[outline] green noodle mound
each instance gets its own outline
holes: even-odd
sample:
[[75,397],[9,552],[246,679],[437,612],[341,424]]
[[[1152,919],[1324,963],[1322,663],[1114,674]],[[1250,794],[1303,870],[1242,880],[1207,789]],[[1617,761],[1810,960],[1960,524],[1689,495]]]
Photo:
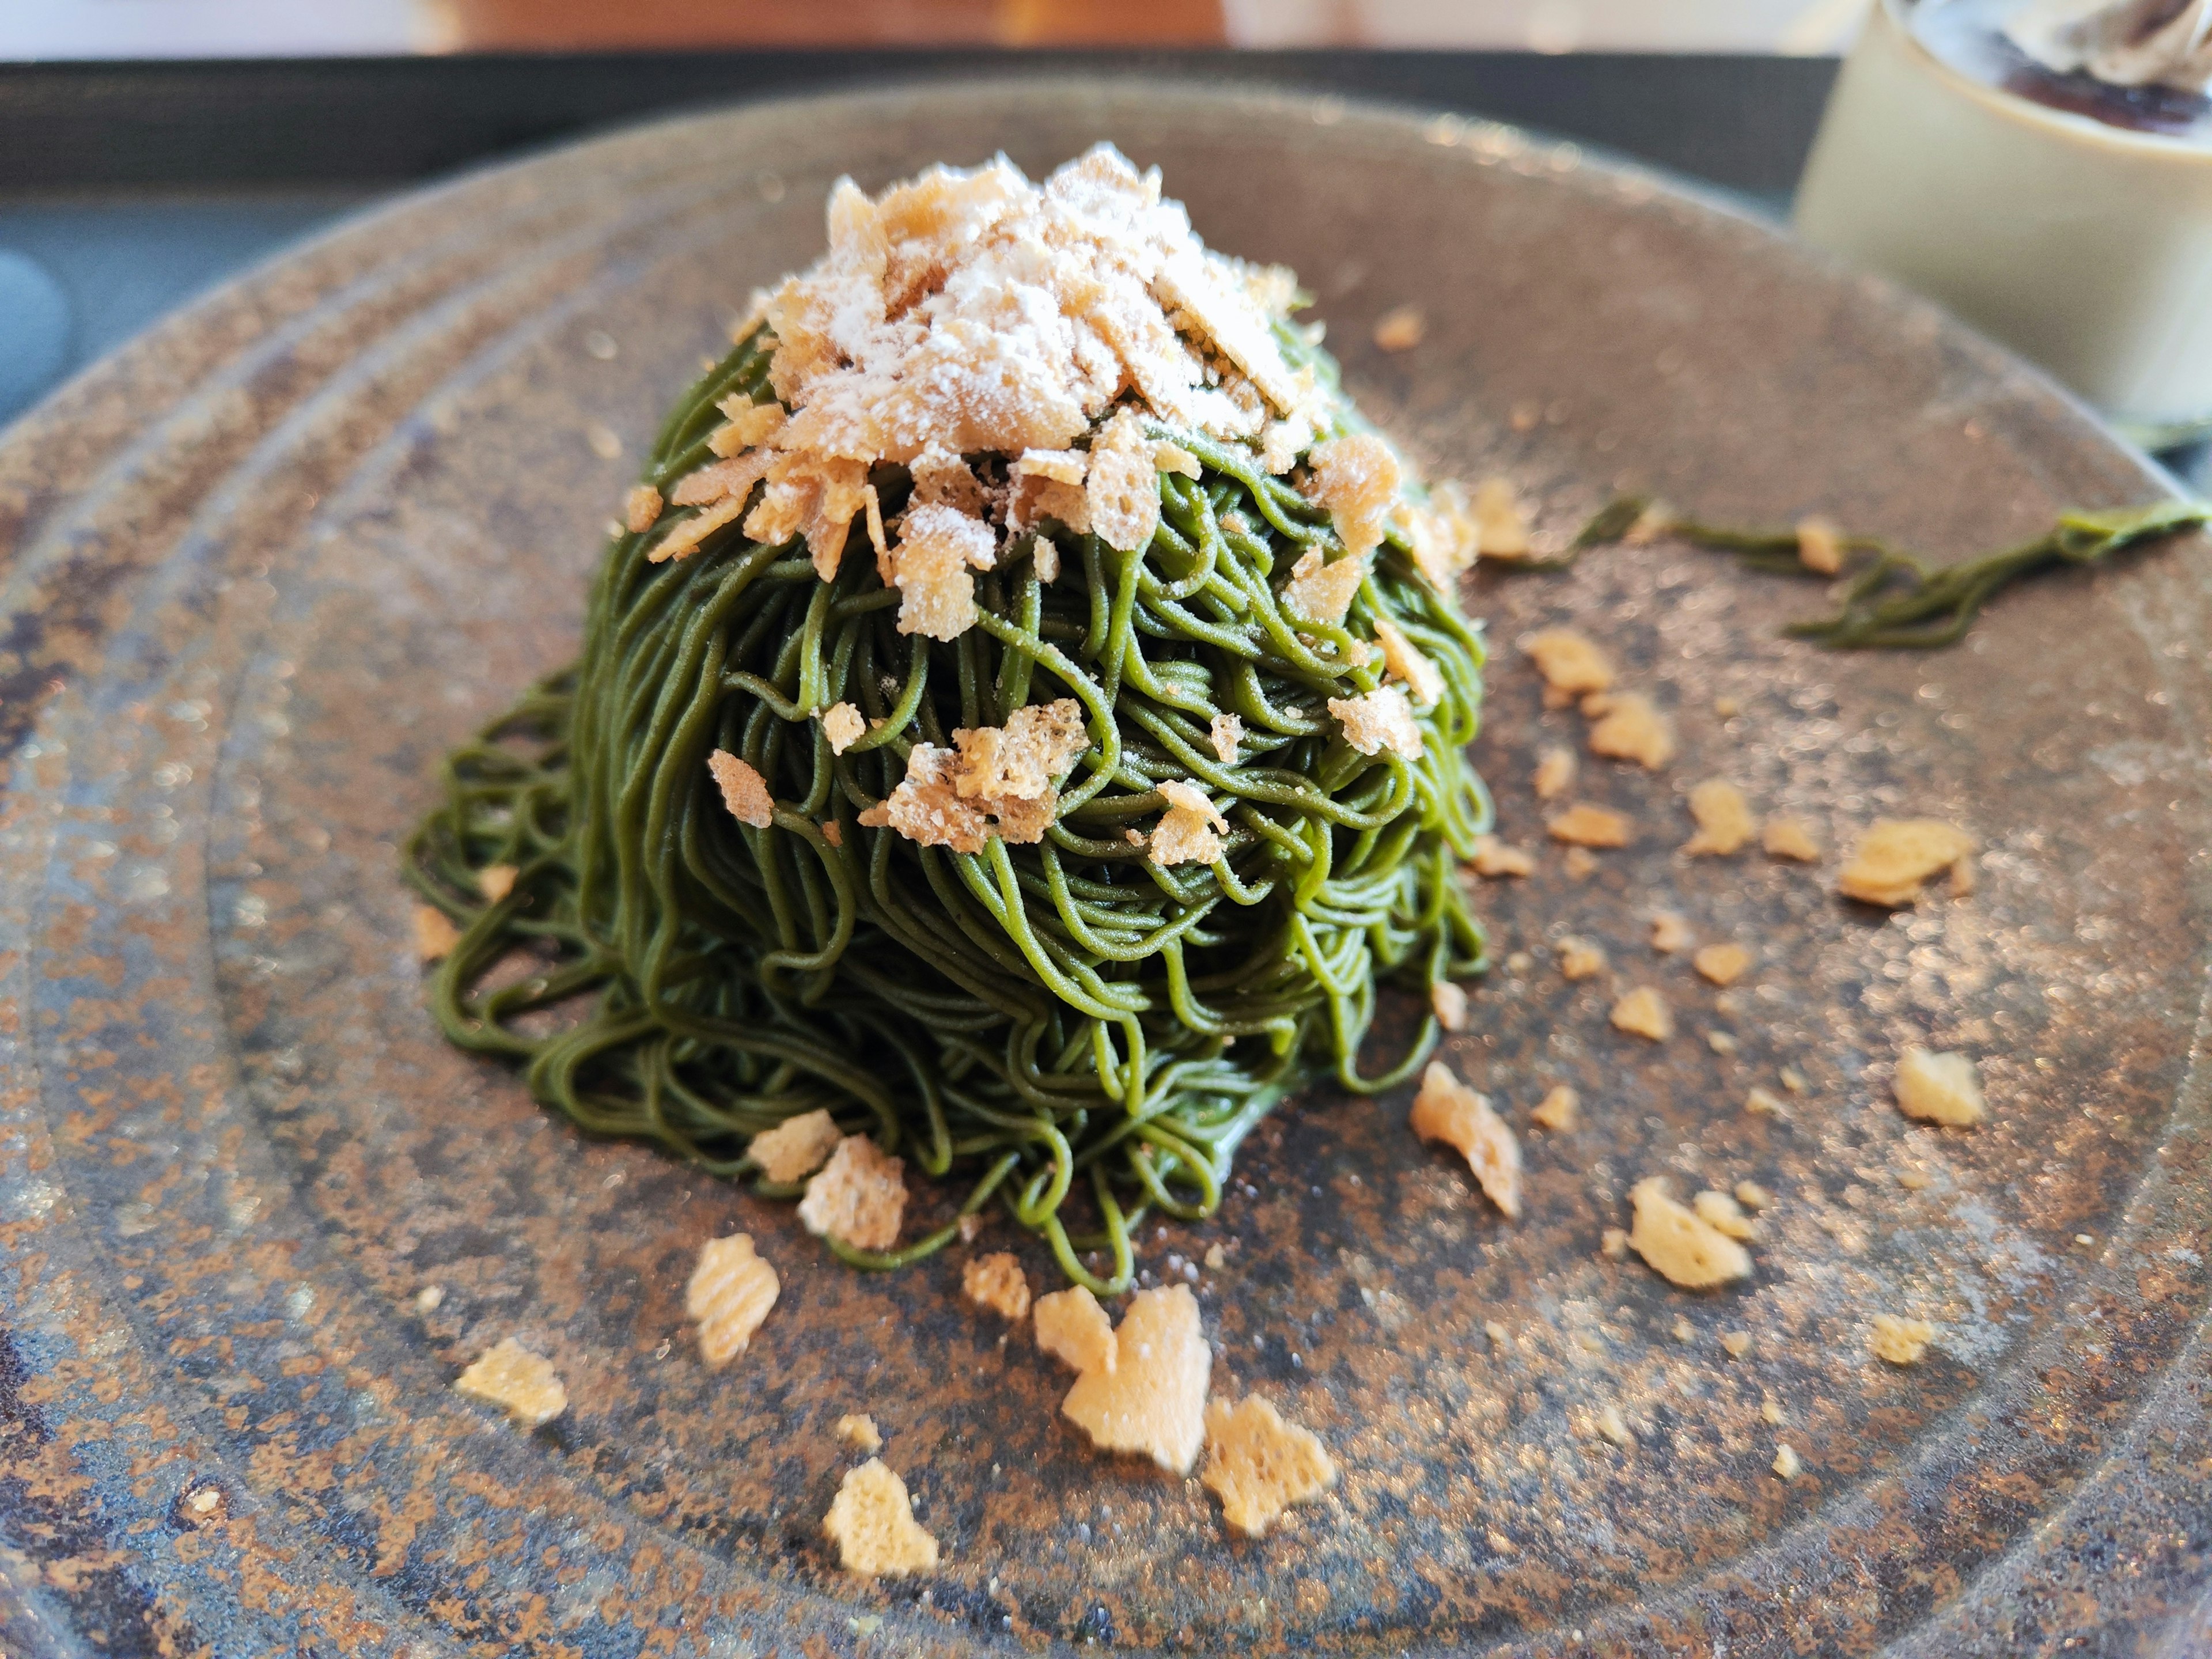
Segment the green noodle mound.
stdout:
[[[410,878],[461,930],[434,981],[436,1013],[453,1042],[520,1063],[533,1096],[591,1133],[637,1137],[780,1198],[745,1155],[751,1136],[817,1108],[955,1188],[940,1213],[967,1215],[992,1202],[1048,1241],[1067,1277],[1105,1295],[1132,1280],[1131,1231],[1150,1209],[1194,1219],[1217,1208],[1242,1139],[1289,1091],[1325,1075],[1364,1093],[1403,1080],[1435,1047],[1432,988],[1482,967],[1483,942],[1457,874],[1490,811],[1462,750],[1478,728],[1480,636],[1393,532],[1338,628],[1285,616],[1280,592],[1301,550],[1339,549],[1328,516],[1242,448],[1154,427],[1199,460],[1200,477],[1161,472],[1158,530],[1133,554],[1054,526],[1066,568],[1041,583],[1030,535],[976,577],[980,623],[949,642],[896,630],[896,607],[858,526],[834,580],[819,580],[800,541],[761,546],[729,522],[681,562],[649,562],[653,532],[618,537],[596,582],[580,662],[543,684],[445,763],[444,797],[408,846]],[[1072,696],[1091,733],[1042,842],[960,854],[860,822],[901,782],[910,747]],[[1381,685],[1383,661],[1358,645],[1389,620],[1441,672],[1443,696],[1419,716],[1420,758],[1352,748],[1325,706]],[[730,394],[767,402],[770,341],[757,329],[680,401],[642,477],[663,493],[712,459],[706,441]],[[1217,861],[1162,867],[1141,844],[1172,780],[1196,781],[1229,821]],[[1403,1052],[1361,1068],[1382,979],[1423,999],[1420,1030]],[[774,795],[773,823],[750,828],[726,809],[707,762],[717,749],[744,759]],[[1337,433],[1364,431],[1319,349],[1279,329],[1285,356],[1320,374]],[[911,1261],[957,1235],[957,1219],[887,1255],[831,1247],[866,1267]],[[817,715],[845,701],[867,718],[866,734],[835,754]],[[878,463],[869,477],[890,518],[912,487],[905,468]],[[1208,740],[1215,714],[1237,715],[1244,738],[1232,764]],[[495,866],[518,872],[507,896],[487,903],[479,875]]]

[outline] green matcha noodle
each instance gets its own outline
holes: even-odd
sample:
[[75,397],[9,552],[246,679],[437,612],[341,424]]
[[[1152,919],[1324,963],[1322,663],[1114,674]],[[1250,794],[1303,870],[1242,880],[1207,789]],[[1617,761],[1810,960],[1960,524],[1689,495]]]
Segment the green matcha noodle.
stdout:
[[[1068,1278],[1104,1295],[1132,1282],[1131,1230],[1151,1212],[1194,1220],[1219,1206],[1239,1143],[1287,1093],[1323,1078],[1364,1094],[1401,1082],[1434,1048],[1436,988],[1482,968],[1483,942],[1459,874],[1491,812],[1462,750],[1477,732],[1483,647],[1450,592],[1472,549],[1449,549],[1450,502],[1402,478],[1285,304],[1266,319],[1276,393],[1237,438],[1158,414],[1179,392],[1123,384],[1061,446],[839,460],[834,477],[797,452],[739,447],[746,434],[801,430],[812,404],[778,396],[800,327],[770,309],[669,416],[591,595],[581,655],[445,763],[443,798],[408,846],[410,878],[460,930],[433,981],[435,1013],[454,1043],[518,1064],[533,1096],[592,1134],[641,1138],[771,1197],[798,1197],[746,1156],[752,1137],[817,1109],[946,1186],[942,1225],[884,1251],[827,1241],[857,1266],[891,1267],[938,1249],[988,1205],[1045,1239]],[[1419,1029],[1387,1054],[1364,1052],[1384,982],[1419,1000]],[[1206,338],[1193,398],[1241,386],[1231,319]],[[975,545],[964,558],[932,551],[924,529],[946,518]]]

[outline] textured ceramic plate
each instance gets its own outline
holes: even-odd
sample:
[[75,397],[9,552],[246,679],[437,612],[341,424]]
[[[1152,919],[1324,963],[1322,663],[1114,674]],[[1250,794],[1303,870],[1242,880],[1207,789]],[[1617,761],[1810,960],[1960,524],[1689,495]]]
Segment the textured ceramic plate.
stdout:
[[[1476,585],[1498,649],[1482,759],[1511,839],[1542,845],[1529,764],[1580,717],[1543,711],[1516,637],[1570,619],[1605,640],[1679,725],[1683,756],[1659,777],[1586,763],[1582,794],[1630,813],[1638,838],[1577,881],[1549,848],[1529,881],[1485,890],[1502,959],[1452,1057],[1518,1122],[1554,1081],[1581,1090],[1583,1127],[1528,1136],[1528,1218],[1509,1227],[1403,1127],[1406,1101],[1310,1093],[1259,1135],[1218,1223],[1147,1234],[1148,1270],[1224,1250],[1200,1284],[1221,1395],[1260,1388],[1329,1441],[1344,1478],[1263,1542],[1231,1541],[1202,1487],[1099,1458],[1054,1414],[1063,1376],[957,1296],[958,1259],[861,1278],[823,1256],[790,1216],[632,1146],[590,1144],[533,1108],[513,1077],[445,1048],[425,1018],[395,859],[445,749],[572,649],[600,530],[663,406],[756,285],[814,256],[827,186],[1006,150],[1034,172],[1105,136],[1165,174],[1214,246],[1301,269],[1366,406],[1441,471],[1516,477],[1553,534],[1621,484],[1725,519],[1828,514],[1957,553],[2040,528],[2056,506],[2146,499],[2156,481],[2042,383],[1931,313],[1652,181],[1492,127],[1188,88],[1060,81],[827,99],[659,125],[463,181],[343,230],[204,303],[70,386],[0,445],[5,576],[0,720],[13,760],[0,835],[0,1315],[1,1642],[11,1654],[963,1654],[1080,1644],[1182,1652],[1751,1654],[2185,1652],[2206,1574],[2204,992],[2209,602],[2200,546],[2020,592],[1948,654],[1835,658],[1774,638],[1818,592],[1672,547],[1604,554],[1572,575]],[[1753,1280],[1701,1298],[1600,1252],[1638,1177],[1772,1189]],[[847,1458],[831,1424],[872,1412],[945,1554],[936,1577],[870,1589],[837,1573],[817,1528]],[[1873,816],[1947,816],[1982,837],[1979,891],[1887,917],[1832,899],[1832,848]],[[701,1241],[742,1227],[782,1270],[784,1300],[737,1368],[705,1372],[681,1321],[682,1285]],[[1716,775],[1815,826],[1826,866],[1682,858],[1683,788]],[[1980,1055],[1993,1118],[1968,1134],[1910,1126],[1887,1101],[1891,1058],[1912,1040]],[[449,1392],[462,1364],[508,1334],[554,1357],[574,1404],[534,1435]],[[1645,941],[1655,908],[1759,955],[1729,1002]],[[1681,1034],[1656,1045],[1607,1027],[1612,997],[1648,982],[1673,1003]],[[1939,1339],[1909,1370],[1869,1357],[1879,1311],[1929,1316]],[[1378,314],[1411,302],[1430,318],[1423,349],[1385,357],[1366,343]],[[1610,972],[1569,985],[1551,950],[1569,932],[1603,942]],[[1789,1066],[1807,1084],[1777,1117],[1741,1109]]]

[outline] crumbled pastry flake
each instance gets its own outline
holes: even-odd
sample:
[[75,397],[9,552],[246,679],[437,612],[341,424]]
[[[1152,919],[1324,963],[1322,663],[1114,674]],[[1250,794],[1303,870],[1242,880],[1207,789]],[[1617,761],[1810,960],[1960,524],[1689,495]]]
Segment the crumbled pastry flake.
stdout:
[[706,1243],[687,1286],[685,1311],[698,1326],[701,1353],[710,1368],[719,1368],[743,1352],[777,1299],[781,1283],[772,1267],[757,1255],[750,1235],[740,1233]]
[[1159,483],[1152,442],[1145,434],[1142,420],[1134,410],[1125,407],[1117,410],[1093,438],[1085,490],[1091,531],[1115,550],[1131,553],[1149,545],[1158,523],[1160,502]]
[[1733,1189],[1734,1195],[1739,1204],[1753,1212],[1762,1211],[1771,1206],[1775,1201],[1774,1194],[1760,1185],[1747,1179],[1736,1183]]
[[[766,474],[775,458],[769,452],[755,452],[709,465],[683,477],[668,497],[669,504],[680,507],[726,504],[729,510],[715,522],[726,523],[744,509],[752,489]],[[649,562],[659,562],[681,553],[671,553],[664,544],[648,554]]]
[[1421,343],[1425,336],[1425,316],[1417,306],[1406,305],[1395,307],[1385,313],[1375,324],[1372,337],[1377,348],[1386,352],[1398,353],[1413,349]]
[[1808,827],[1797,819],[1784,817],[1767,820],[1761,833],[1762,849],[1771,858],[1798,862],[1816,862],[1820,857],[1820,848]]
[[966,854],[980,853],[993,828],[984,812],[976,805],[959,799],[956,785],[957,752],[924,742],[914,744],[908,756],[906,774],[890,798],[858,814],[858,823],[868,828],[890,827],[908,840]]
[[1523,649],[1534,661],[1547,687],[1546,706],[1560,707],[1585,695],[1607,691],[1614,683],[1615,672],[1608,657],[1588,637],[1570,629],[1554,629],[1540,631],[1523,641]]
[[1953,825],[1936,820],[1879,820],[1862,835],[1837,879],[1837,890],[1845,896],[1893,908],[1911,905],[1920,895],[1923,883],[1930,877],[1967,857],[1976,848],[1973,838]]
[[1784,1114],[1784,1106],[1780,1098],[1764,1087],[1753,1086],[1747,1094],[1743,1109],[1755,1115],[1779,1116]]
[[1327,702],[1328,712],[1338,721],[1347,743],[1362,754],[1372,756],[1387,750],[1410,760],[1421,757],[1424,741],[1404,690],[1395,685],[1385,685],[1352,699],[1329,698]]
[[1466,1158],[1483,1192],[1510,1220],[1520,1218],[1522,1198],[1521,1149],[1510,1127],[1492,1109],[1486,1097],[1466,1085],[1442,1061],[1431,1061],[1425,1070],[1412,1109],[1410,1125],[1421,1139],[1440,1141],[1458,1150]]
[[764,829],[774,823],[774,800],[761,774],[745,761],[719,748],[708,757],[708,768],[720,791],[725,805],[733,817],[752,827]]
[[1480,556],[1504,562],[1526,558],[1532,550],[1527,520],[1510,482],[1502,477],[1493,477],[1480,483],[1474,494],[1472,510],[1479,537]]
[[1032,843],[1041,841],[1058,807],[1054,781],[1090,744],[1080,707],[1073,698],[1014,711],[1003,728],[962,728],[953,734],[957,750],[918,742],[908,753],[905,776],[887,799],[858,815],[864,827],[891,827],[908,839],[963,853],[978,853],[993,835],[1012,843]]
[[1788,1443],[1782,1443],[1771,1463],[1772,1472],[1785,1481],[1794,1480],[1802,1471],[1802,1461],[1796,1450]]
[[1675,754],[1675,740],[1671,724],[1648,698],[1638,693],[1604,693],[1602,708],[1589,732],[1588,741],[1591,752],[1604,757],[1631,761],[1651,771],[1663,768]]
[[1628,844],[1632,833],[1631,821],[1622,814],[1585,803],[1578,803],[1547,820],[1547,831],[1554,840],[1584,848],[1619,848]]
[[1487,878],[1529,876],[1534,870],[1534,859],[1527,850],[1507,844],[1492,834],[1477,837],[1470,865],[1479,876]]
[[426,963],[440,961],[451,953],[459,942],[461,932],[443,911],[431,905],[417,903],[411,912],[411,924],[416,953],[420,960]]
[[1917,1169],[1905,1169],[1899,1171],[1897,1176],[1899,1186],[1909,1191],[1918,1191],[1925,1189],[1933,1184],[1932,1178],[1923,1170]]
[[1796,526],[1799,557],[1805,568],[1823,575],[1836,575],[1842,568],[1845,550],[1844,534],[1835,524],[1825,519],[1812,517],[1801,520]]
[[1571,879],[1579,881],[1594,873],[1598,866],[1594,854],[1584,846],[1571,846],[1562,858],[1561,866],[1565,874]]
[[828,1109],[819,1109],[788,1118],[776,1127],[751,1137],[745,1153],[769,1182],[788,1183],[804,1179],[823,1166],[834,1153],[843,1137]]
[[1027,1316],[1031,1305],[1031,1291],[1018,1257],[1010,1252],[1000,1252],[969,1259],[963,1268],[963,1291],[969,1300],[996,1313],[1012,1323]]
[[659,489],[651,484],[639,483],[628,492],[624,503],[624,527],[631,534],[641,534],[651,528],[659,517],[664,507],[663,499]]
[[1360,555],[1381,544],[1389,515],[1395,505],[1403,475],[1396,458],[1382,439],[1371,434],[1356,434],[1315,444],[1306,455],[1311,473],[1304,494],[1330,514],[1333,526],[1348,553]]
[[1079,1285],[1037,1298],[1033,1305],[1033,1330],[1038,1347],[1082,1373],[1097,1370],[1111,1374],[1117,1365],[1117,1340],[1109,1317],[1088,1289]]
[[1197,786],[1186,781],[1165,780],[1156,786],[1169,808],[1149,840],[1148,855],[1153,862],[1164,867],[1184,862],[1212,863],[1223,855],[1219,833],[1228,830],[1228,822],[1213,801]]
[[1455,1033],[1464,1031],[1468,1024],[1468,1000],[1465,989],[1450,981],[1438,981],[1431,988],[1431,1007],[1441,1028],[1447,1032]]
[[871,1415],[861,1413],[848,1413],[841,1416],[835,1425],[835,1433],[839,1440],[853,1449],[872,1455],[880,1451],[883,1443],[881,1435]]
[[1154,441],[1152,452],[1156,470],[1163,473],[1176,473],[1196,481],[1203,477],[1202,465],[1196,455],[1173,441],[1163,439]]
[[1723,941],[1707,945],[1695,952],[1692,964],[1699,975],[1716,986],[1725,987],[1734,983],[1752,965],[1753,958],[1749,950],[1734,942]]
[[1757,834],[1758,823],[1741,790],[1729,781],[1716,779],[1702,781],[1692,787],[1687,801],[1697,829],[1682,850],[1692,856],[1726,856],[1735,854]]
[[1936,1326],[1923,1319],[1902,1317],[1885,1313],[1873,1316],[1870,1346],[1876,1357],[1890,1365],[1906,1366],[1918,1363],[1936,1334]]
[[689,556],[709,535],[737,519],[745,507],[746,496],[732,495],[720,500],[668,530],[647,551],[647,562],[659,563]]
[[1654,914],[1651,919],[1650,948],[1662,954],[1675,954],[1690,945],[1695,939],[1686,919],[1677,912],[1662,911]]
[[1908,1116],[1949,1127],[1968,1127],[1979,1121],[1984,1115],[1985,1104],[1975,1063],[1969,1056],[1956,1053],[1934,1053],[1915,1046],[1902,1050],[1897,1063],[1894,1090],[1899,1107]]
[[1749,1353],[1753,1345],[1753,1339],[1748,1332],[1737,1331],[1726,1334],[1721,1339],[1721,1346],[1732,1358],[1741,1358]]
[[1630,1429],[1617,1406],[1607,1404],[1596,1413],[1594,1421],[1598,1432],[1610,1443],[1624,1449],[1632,1449],[1637,1443],[1635,1436]]
[[1578,981],[1593,977],[1605,969],[1607,960],[1603,950],[1591,942],[1570,936],[1559,941],[1557,947],[1560,970],[1564,977],[1571,981]]
[[1555,746],[1543,750],[1534,775],[1534,791],[1540,800],[1550,800],[1563,795],[1571,788],[1578,770],[1578,763],[1573,750]]
[[533,1430],[562,1414],[568,1404],[565,1389],[549,1360],[523,1347],[514,1338],[506,1338],[469,1365],[452,1384],[455,1391],[501,1407],[520,1425]]
[[1097,1367],[1082,1371],[1063,1403],[1062,1414],[1086,1432],[1101,1449],[1143,1454],[1172,1474],[1187,1475],[1196,1461],[1205,1435],[1204,1407],[1212,1355],[1203,1334],[1197,1300],[1186,1284],[1137,1291],[1115,1336],[1115,1363],[1110,1370]]
[[1778,1077],[1786,1091],[1793,1094],[1804,1094],[1810,1086],[1802,1073],[1793,1066],[1784,1066],[1779,1071]]
[[1004,812],[998,804],[1006,800],[1041,800],[1052,795],[1055,782],[1091,744],[1080,702],[1064,697],[1048,704],[1027,706],[1011,714],[1003,727],[961,728],[952,734],[961,757],[954,771],[955,790],[963,799],[978,800],[982,810]]
[[1711,1227],[1730,1237],[1741,1241],[1748,1241],[1757,1236],[1756,1219],[1747,1214],[1731,1194],[1712,1190],[1702,1190],[1693,1196],[1692,1206],[1696,1215]]
[[1032,449],[1024,452],[1012,465],[1010,471],[1016,477],[1038,477],[1064,484],[1080,487],[1085,483],[1090,458],[1084,451],[1070,449],[1051,450]]
[[1580,1097],[1577,1091],[1568,1085],[1559,1085],[1553,1087],[1531,1113],[1531,1122],[1557,1133],[1570,1132],[1577,1127],[1579,1120]]
[[1714,1053],[1724,1056],[1732,1056],[1739,1051],[1740,1046],[1738,1040],[1733,1034],[1724,1030],[1714,1030],[1705,1034],[1708,1045]]
[[495,864],[485,866],[477,872],[477,885],[482,895],[489,902],[495,903],[507,897],[512,892],[520,872],[516,866],[504,864]]
[[1459,578],[1478,557],[1480,532],[1469,511],[1464,489],[1454,481],[1443,481],[1431,487],[1426,501],[1407,508],[1402,520],[1415,563],[1431,585],[1443,592],[1452,592]]
[[1770,1395],[1761,1402],[1761,1419],[1771,1425],[1780,1425],[1785,1419],[1779,1403]]
[[866,724],[859,709],[851,702],[839,702],[823,712],[821,717],[823,729],[834,753],[840,755],[866,733]]
[[1705,1289],[1750,1275],[1752,1261],[1741,1243],[1715,1228],[1690,1208],[1668,1197],[1662,1180],[1651,1176],[1637,1183],[1630,1192],[1634,1217],[1627,1244],[1668,1281],[1683,1288]]
[[954,640],[973,624],[976,613],[972,567],[988,569],[996,558],[996,542],[989,526],[947,505],[911,507],[905,516],[898,544],[890,550],[891,582],[902,594],[896,627],[902,634],[920,634],[939,641]]
[[1249,1537],[1261,1536],[1288,1508],[1316,1496],[1334,1484],[1338,1474],[1322,1442],[1308,1430],[1285,1421],[1269,1401],[1255,1394],[1232,1407],[1218,1401],[1207,1405],[1205,1415],[1207,1461],[1200,1480],[1221,1498],[1224,1520],[1233,1530]]
[[1673,1334],[1677,1340],[1686,1343],[1693,1340],[1695,1334],[1694,1328],[1686,1316],[1677,1315],[1672,1327]]
[[1670,1039],[1675,1030],[1671,1010],[1655,988],[1642,986],[1628,992],[1616,1002],[1609,1016],[1611,1024],[1618,1029],[1658,1042]]
[[1343,555],[1332,562],[1326,562],[1322,550],[1310,545],[1301,553],[1280,595],[1285,611],[1296,621],[1329,626],[1341,625],[1369,568],[1369,556],[1365,553]]
[[1236,764],[1244,730],[1240,717],[1233,713],[1222,713],[1212,717],[1209,732],[1210,743],[1218,758],[1224,766]]
[[732,393],[715,405],[725,418],[725,423],[709,434],[708,447],[716,456],[726,459],[770,443],[781,434],[787,422],[787,414],[781,405],[773,400],[755,405],[742,393]]
[[1216,1272],[1225,1267],[1227,1259],[1226,1251],[1219,1242],[1209,1245],[1204,1257],[1205,1267]]
[[1608,1260],[1615,1261],[1624,1261],[1628,1253],[1628,1235],[1626,1230],[1615,1227],[1603,1229],[1601,1237],[1600,1254]]
[[886,1251],[896,1243],[906,1200],[902,1159],[884,1153],[866,1135],[843,1137],[826,1164],[811,1178],[797,1211],[808,1231],[867,1251]]
[[1387,618],[1378,616],[1373,620],[1376,640],[1382,649],[1387,676],[1403,682],[1416,707],[1427,709],[1440,702],[1446,688],[1443,672],[1413,646],[1402,631]]
[[936,1540],[914,1519],[909,1493],[902,1478],[877,1458],[848,1471],[822,1526],[824,1533],[838,1547],[843,1569],[860,1577],[901,1577],[937,1567],[940,1553]]

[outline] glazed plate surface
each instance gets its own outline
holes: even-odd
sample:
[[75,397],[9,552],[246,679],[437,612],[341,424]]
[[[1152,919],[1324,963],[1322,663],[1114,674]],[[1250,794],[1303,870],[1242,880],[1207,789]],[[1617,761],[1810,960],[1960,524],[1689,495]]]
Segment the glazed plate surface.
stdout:
[[[642,129],[461,181],[353,224],[206,301],[76,382],[0,441],[0,736],[9,760],[0,830],[0,1645],[11,1654],[796,1656],[1119,1650],[1205,1653],[1743,1655],[2201,1652],[2206,1566],[2206,975],[2212,611],[2201,544],[2018,592],[1954,652],[1835,657],[1776,637],[1820,592],[1664,544],[1469,586],[1495,649],[1480,763],[1537,874],[1482,891],[1499,959],[1449,1057],[1524,1130],[1528,1216],[1509,1226],[1404,1125],[1407,1100],[1309,1092],[1254,1139],[1217,1221],[1146,1232],[1145,1266],[1198,1259],[1218,1396],[1261,1389],[1328,1441],[1343,1479],[1263,1541],[1231,1540],[1202,1487],[1099,1458],[1055,1414],[1064,1374],[958,1296],[959,1252],[888,1278],[848,1272],[771,1206],[631,1145],[591,1144],[533,1107],[514,1077],[447,1048],[426,1016],[396,858],[446,749],[573,651],[601,532],[666,404],[758,285],[815,257],[828,185],[1007,153],[1035,175],[1103,137],[1164,175],[1213,247],[1299,269],[1365,407],[1437,472],[1513,477],[1552,536],[1622,487],[1723,520],[1828,516],[1954,555],[2039,532],[2056,507],[2149,500],[2159,482],[2042,382],[1929,311],[1650,178],[1485,125],[1152,82],[1009,82],[763,106]],[[1630,814],[1638,838],[1577,880],[1545,842],[1528,777],[1540,746],[1580,743],[1580,716],[1544,709],[1516,638],[1565,622],[1603,641],[1676,720],[1684,752],[1657,777],[1584,758],[1582,796]],[[1638,1177],[1773,1191],[1749,1283],[1697,1297],[1600,1251]],[[841,1576],[817,1531],[848,1457],[831,1425],[870,1412],[945,1553],[935,1577],[871,1588]],[[1885,917],[1831,896],[1835,849],[1873,817],[1927,815],[1969,825],[1985,846],[1978,892]],[[747,1230],[783,1274],[783,1300],[737,1367],[705,1371],[682,1317],[683,1285],[702,1240]],[[1826,865],[1682,858],[1687,785],[1718,775],[1815,828]],[[1888,1102],[1889,1063],[1906,1042],[1980,1055],[1993,1115],[1970,1134],[1913,1127]],[[531,1435],[450,1392],[462,1364],[509,1334],[554,1358],[572,1407]],[[1729,1001],[1646,941],[1656,908],[1758,955]],[[1608,1027],[1612,998],[1648,982],[1673,1003],[1680,1035],[1657,1045]],[[1890,1310],[1941,1326],[1921,1365],[1875,1362],[1868,1322]],[[1554,1082],[1581,1091],[1581,1128],[1529,1132],[1527,1112]],[[1375,319],[1408,303],[1429,319],[1419,351],[1375,350]],[[1562,935],[1601,941],[1609,972],[1570,984],[1553,964]],[[1002,1219],[981,1245],[1022,1249],[1040,1289],[1048,1262]]]

